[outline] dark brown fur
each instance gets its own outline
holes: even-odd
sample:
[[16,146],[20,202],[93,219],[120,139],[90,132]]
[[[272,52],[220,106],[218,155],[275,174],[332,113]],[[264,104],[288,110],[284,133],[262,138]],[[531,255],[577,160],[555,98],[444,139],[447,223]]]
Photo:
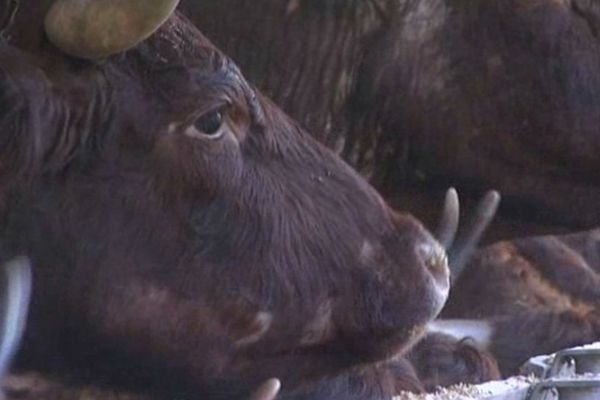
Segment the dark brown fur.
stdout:
[[327,143],[342,149],[345,158],[373,175],[374,180],[388,192],[397,194],[407,182],[420,183],[424,192],[441,183],[470,187],[497,188],[504,196],[503,214],[525,220],[590,228],[600,223],[599,139],[600,113],[596,100],[600,95],[600,8],[594,0],[347,0],[225,0],[217,2],[188,0],[183,3],[202,30],[232,55],[260,86]]
[[488,352],[479,348],[468,338],[460,340],[441,334],[427,334],[410,352],[408,357],[414,367],[421,382],[427,391],[433,391],[440,387],[446,387],[462,383],[467,384],[477,384],[501,378],[496,359]]
[[[333,379],[329,378],[312,384],[308,391],[300,389],[293,395],[287,394],[285,398],[295,400],[321,398],[335,398],[357,400],[368,398],[385,398],[390,393],[397,393],[401,390],[422,393],[423,389],[410,363],[403,359],[390,362],[361,371],[352,371],[338,376]],[[3,382],[2,389],[7,399],[12,400],[37,400],[41,399],[56,400],[156,400],[161,397],[147,395],[91,385],[82,385],[60,379],[55,376],[32,373],[10,375]]]
[[[358,174],[318,143],[247,83],[235,65],[179,15],[175,15],[151,38],[134,49],[97,64],[67,58],[45,41],[40,27],[46,2],[22,1],[8,43],[0,48],[1,143],[0,170],[3,191],[2,242],[9,251],[30,255],[34,266],[33,300],[20,365],[55,371],[74,371],[145,390],[210,399],[245,398],[263,380],[277,376],[282,382],[282,398],[342,399],[357,385],[364,398],[388,398],[395,390],[377,364],[405,351],[421,335],[424,325],[436,315],[444,302],[448,283],[447,269],[437,261],[441,249],[428,232],[411,216],[394,212]],[[225,134],[220,140],[187,136],[198,118],[227,103]],[[329,381],[336,390],[322,389]]]

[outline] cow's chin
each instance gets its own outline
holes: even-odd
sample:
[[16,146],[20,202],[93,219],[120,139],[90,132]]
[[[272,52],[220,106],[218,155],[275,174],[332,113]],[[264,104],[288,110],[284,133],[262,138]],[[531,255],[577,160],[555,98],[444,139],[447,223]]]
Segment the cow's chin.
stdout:
[[393,359],[406,355],[427,333],[427,331],[429,324],[420,324],[410,331],[410,335],[407,339],[404,346],[390,358]]
[[425,295],[420,297],[420,301],[412,303],[408,314],[413,316],[411,323],[413,327],[411,328],[403,339],[404,344],[398,353],[403,354],[422,338],[429,324],[438,317],[448,299],[450,286],[449,277],[442,271],[441,275],[435,276],[428,274],[426,276],[426,283],[422,289]]
[[429,286],[428,284],[429,293],[422,304],[422,309],[430,311],[425,315],[423,321],[419,321],[418,326],[425,326],[431,321],[438,317],[446,303],[449,296],[450,287],[449,276],[448,274],[445,279],[436,278],[430,279]]
[[450,288],[450,275],[445,256],[440,256],[441,260],[435,268],[425,265],[420,268],[422,274],[420,280],[421,284],[417,285],[418,280],[412,280],[414,287],[409,290],[409,297],[402,302],[409,307],[405,314],[413,317],[412,323],[418,327],[423,327],[438,316],[442,310],[449,296]]
[[423,312],[423,316],[416,324],[407,340],[410,347],[422,337],[429,323],[437,318],[445,304],[449,294],[449,284],[444,289],[436,286],[431,290],[430,294],[424,303],[422,309],[424,311],[428,311],[428,313]]

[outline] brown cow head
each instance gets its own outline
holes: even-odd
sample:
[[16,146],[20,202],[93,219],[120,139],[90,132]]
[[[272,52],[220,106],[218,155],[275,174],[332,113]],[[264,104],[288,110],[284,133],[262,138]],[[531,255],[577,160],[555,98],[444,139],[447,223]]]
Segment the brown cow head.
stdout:
[[[3,236],[8,244],[30,256],[34,265],[33,302],[24,358],[30,363],[55,368],[74,363],[152,386],[161,377],[157,386],[193,390],[198,395],[242,396],[264,378],[280,377],[285,392],[362,363],[382,360],[404,350],[439,311],[447,296],[448,276],[444,250],[412,216],[394,212],[365,181],[336,156],[313,140],[245,80],[238,69],[188,22],[176,13],[151,37],[130,50],[93,62],[66,55],[47,40],[42,27],[50,2],[22,1],[6,34],[12,39],[0,49],[1,154],[0,163],[6,226]],[[71,29],[68,17],[57,25]],[[102,29],[116,29],[109,20]]]

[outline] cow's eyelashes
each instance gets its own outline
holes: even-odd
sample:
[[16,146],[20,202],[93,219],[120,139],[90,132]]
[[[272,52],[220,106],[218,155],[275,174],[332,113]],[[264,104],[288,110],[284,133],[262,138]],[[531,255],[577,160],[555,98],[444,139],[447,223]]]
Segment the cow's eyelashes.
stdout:
[[227,106],[223,106],[218,108],[204,114],[195,120],[194,127],[201,133],[209,137],[214,139],[218,138],[222,136],[224,132],[223,127],[224,120],[226,116]]

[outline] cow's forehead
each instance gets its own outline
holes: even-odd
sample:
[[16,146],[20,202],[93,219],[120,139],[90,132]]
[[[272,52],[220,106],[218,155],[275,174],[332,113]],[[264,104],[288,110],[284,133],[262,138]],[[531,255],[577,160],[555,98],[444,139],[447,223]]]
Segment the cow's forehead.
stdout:
[[129,52],[144,52],[147,59],[148,64],[179,65],[183,65],[191,67],[213,69],[217,68],[226,58],[207,38],[203,36],[197,28],[183,16],[176,12],[158,31],[149,38],[133,49]]
[[[164,75],[164,71],[181,71],[181,80],[186,78],[193,79],[192,75],[205,78],[205,81],[225,82],[230,86],[247,93],[251,91],[237,67],[206,38],[199,31],[191,22],[178,13],[173,14],[157,32],[132,49],[97,62],[79,61],[62,53],[59,49],[50,44],[43,32],[44,11],[48,8],[44,1],[39,3],[25,0],[20,2],[13,21],[4,33],[10,37],[10,43],[30,56],[31,63],[44,71],[49,79],[55,81],[64,81],[81,74],[81,65],[86,69],[110,71],[116,69],[128,72],[129,79],[142,80],[147,79],[150,83],[149,87],[154,94],[164,88],[160,88],[161,82],[168,86],[176,86],[177,79],[168,83],[163,79],[155,79]],[[179,85],[179,99],[184,99],[191,88],[185,85]],[[5,14],[9,11],[6,6],[0,6],[0,12]],[[210,98],[204,91],[205,99]]]
[[205,38],[194,25],[177,12],[152,36],[134,48],[119,56],[115,56],[107,61],[118,69],[130,71],[128,75],[135,80],[141,81],[151,97],[163,99],[174,109],[183,113],[201,109],[208,103],[208,108],[212,108],[214,104],[223,101],[249,112],[253,120],[259,120],[258,103],[254,89],[245,79],[237,66]]

